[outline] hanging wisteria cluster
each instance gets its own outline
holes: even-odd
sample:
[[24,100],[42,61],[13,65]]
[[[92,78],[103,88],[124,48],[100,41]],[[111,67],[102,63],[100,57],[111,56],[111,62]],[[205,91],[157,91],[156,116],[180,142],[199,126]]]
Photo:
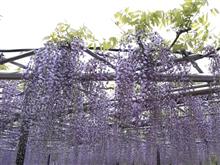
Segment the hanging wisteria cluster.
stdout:
[[[2,81],[0,85],[1,89],[0,124],[0,145],[12,150],[5,156],[4,162],[14,161],[18,164],[23,161],[27,164],[44,164],[48,163],[67,164],[104,164],[166,165],[205,164],[220,161],[220,126],[219,93],[197,94],[193,82],[185,77],[190,73],[190,61],[175,61],[176,57],[165,44],[162,38],[156,32],[148,35],[146,40],[136,36],[137,42],[131,44],[126,51],[105,54],[101,51],[88,50],[81,40],[76,39],[69,43],[48,43],[42,48],[36,51],[29,64],[28,68],[23,75],[25,81]],[[203,52],[213,54],[211,59],[210,70],[214,75],[220,74],[218,53],[211,47],[207,47]],[[160,75],[174,75],[172,81],[161,79]],[[207,84],[210,88],[217,88],[218,79],[214,82]],[[5,153],[2,146],[0,153]],[[17,154],[17,158],[10,153]]]

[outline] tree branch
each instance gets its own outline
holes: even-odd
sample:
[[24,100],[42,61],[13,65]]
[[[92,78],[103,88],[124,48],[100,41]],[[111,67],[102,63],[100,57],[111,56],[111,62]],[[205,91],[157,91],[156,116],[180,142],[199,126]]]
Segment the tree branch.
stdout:
[[186,28],[188,29],[182,29],[176,32],[176,36],[174,40],[170,46],[169,49],[171,49],[175,44],[179,38],[181,34],[182,34],[191,30],[191,28]]
[[96,54],[90,50],[88,49],[84,49],[84,52],[88,53],[88,54],[97,59],[103,62],[109,66],[114,69],[116,69],[116,67],[104,58],[101,57]]
[[[174,52],[172,53],[179,54],[183,55],[183,52],[185,52],[189,55],[186,57],[174,59],[175,62],[180,62],[190,60],[196,61],[197,60],[208,57],[213,57],[213,55],[217,55],[215,53],[215,51],[212,51],[206,54],[194,54],[191,52],[187,52],[185,49],[184,51],[180,51]],[[215,50],[218,51],[220,50],[220,47],[219,47]]]
[[[196,62],[192,60],[188,59],[189,63],[190,61],[192,65],[199,73],[203,73],[203,71],[202,70]],[[183,51],[183,56],[185,57],[189,57],[189,54],[185,51]]]

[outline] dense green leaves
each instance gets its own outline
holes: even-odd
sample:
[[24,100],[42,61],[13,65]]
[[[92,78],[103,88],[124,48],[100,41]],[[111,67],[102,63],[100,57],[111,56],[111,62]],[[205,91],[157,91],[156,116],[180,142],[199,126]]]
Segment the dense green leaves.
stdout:
[[73,39],[80,39],[84,41],[86,46],[95,48],[98,46],[102,49],[104,50],[115,47],[118,43],[118,39],[115,37],[110,37],[109,39],[105,39],[102,41],[98,41],[90,30],[85,26],[83,26],[77,29],[73,29],[69,24],[65,23],[59,23],[55,29],[56,30],[49,35],[50,36],[45,37],[45,39],[47,42],[51,42],[55,43],[64,42],[70,43]]
[[[172,35],[174,31],[177,38],[173,44],[174,39],[173,37],[165,38],[164,44],[165,42],[169,48],[172,42],[171,50],[175,51],[186,50],[195,52],[196,53],[202,51],[204,46],[210,43],[210,39],[218,40],[219,38],[210,33],[210,29],[209,14],[216,15],[220,12],[215,8],[208,9],[208,0],[185,0],[183,4],[178,7],[167,11],[167,12],[159,10],[153,11],[140,11],[142,10],[133,11],[128,8],[124,9],[124,11],[115,13],[115,24],[123,30],[123,34],[120,38],[116,37],[111,37],[108,39],[103,39],[103,41],[98,41],[90,30],[85,26],[83,26],[77,29],[72,29],[69,24],[63,23],[58,24],[54,32],[52,32],[50,36],[46,37],[46,41],[59,42],[69,42],[76,38],[84,40],[86,46],[95,48],[99,47],[104,50],[106,50],[118,46],[119,41],[127,42],[127,38],[131,36],[135,36],[138,32],[145,32],[141,34],[148,34],[155,31],[155,28],[163,37],[164,30],[168,30]],[[178,33],[186,29],[191,29],[186,31],[180,35]],[[218,46],[219,41],[215,41],[215,46]],[[143,36],[143,38],[149,36],[147,35]]]
[[[116,24],[121,27],[128,27],[130,34],[134,34],[140,31],[144,31],[146,33],[152,32],[156,29],[170,29],[178,34],[179,31],[186,29],[192,29],[186,33],[182,33],[178,38],[178,39],[175,43],[172,48],[175,51],[185,49],[196,52],[202,51],[203,47],[208,43],[208,39],[212,37],[210,33],[210,23],[208,19],[210,13],[214,15],[219,13],[217,9],[213,8],[209,10],[205,10],[208,5],[208,0],[185,0],[183,4],[178,8],[173,9],[166,12],[162,11],[153,11],[149,12],[141,11],[130,11],[127,7],[123,12],[119,12],[115,14]],[[172,38],[167,38],[168,43],[172,42]],[[126,32],[125,35],[129,35]]]
[[109,50],[107,49],[114,48],[118,43],[118,39],[115,37],[110,37],[108,40],[104,39],[105,40],[101,43],[100,44],[100,48],[104,50]]
[[56,30],[49,35],[50,36],[45,37],[45,40],[56,43],[61,42],[66,42],[70,43],[73,39],[77,39],[75,38],[81,39],[87,42],[86,44],[90,45],[91,44],[95,44],[96,40],[97,41],[91,31],[85,26],[83,26],[78,29],[73,29],[69,24],[65,23],[59,23],[55,29]]
[[147,12],[141,11],[131,11],[127,8],[123,11],[125,12],[118,12],[115,14],[116,22],[117,26],[128,25],[135,28],[136,31],[141,30],[150,31],[155,26],[159,26],[162,18],[164,17],[164,12],[162,11]]

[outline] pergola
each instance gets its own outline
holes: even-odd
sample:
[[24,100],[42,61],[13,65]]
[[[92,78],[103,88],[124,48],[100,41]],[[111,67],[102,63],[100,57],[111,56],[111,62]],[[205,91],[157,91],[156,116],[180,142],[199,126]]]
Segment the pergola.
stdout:
[[[178,98],[183,98],[186,96],[200,96],[218,93],[220,92],[220,75],[215,75],[203,73],[203,71],[198,65],[197,61],[201,59],[212,58],[216,56],[216,52],[210,52],[206,54],[194,54],[190,52],[182,51],[172,53],[183,57],[176,57],[174,60],[175,63],[190,63],[192,67],[196,69],[198,73],[196,74],[187,74],[183,75],[179,74],[170,74],[158,73],[152,76],[149,75],[147,78],[149,81],[158,82],[179,82],[181,83],[186,82],[191,84],[183,87],[178,87],[170,91],[171,94],[168,96],[177,100],[180,106],[185,101]],[[0,64],[10,63],[25,70],[28,67],[25,65],[15,61],[28,57],[34,56],[37,49],[17,49],[5,50],[1,49],[0,52],[2,56],[0,60]],[[87,74],[89,73],[80,74],[80,76],[76,75],[76,79],[82,82],[93,81],[116,81],[116,76],[114,72],[110,72],[108,73],[95,73]],[[97,51],[104,51],[98,47],[94,48],[90,47],[91,48],[83,48],[84,53],[102,62],[114,70],[116,67],[107,60],[101,55]],[[22,73],[18,72],[4,73],[6,72],[0,72],[0,80],[21,80],[30,78],[28,77],[24,77]],[[130,50],[122,49],[108,49],[103,52],[127,52]],[[3,56],[3,54],[12,53],[17,53],[19,54],[14,56],[7,59],[7,56]],[[210,98],[206,97],[208,102],[220,102],[219,99],[214,98]],[[120,124],[124,127],[132,128],[134,125],[127,125],[123,122]],[[160,164],[160,153],[157,153],[157,161],[158,165]],[[20,117],[19,112],[16,117],[13,121],[14,122],[18,121]],[[50,164],[50,154],[48,157],[48,165]],[[127,137],[131,140],[138,140],[131,137]],[[220,51],[220,48],[217,48],[216,51]],[[162,64],[158,63],[158,67]],[[214,114],[207,114],[210,115],[216,115]],[[144,124],[139,127],[145,126]],[[69,115],[68,113],[63,115]]]

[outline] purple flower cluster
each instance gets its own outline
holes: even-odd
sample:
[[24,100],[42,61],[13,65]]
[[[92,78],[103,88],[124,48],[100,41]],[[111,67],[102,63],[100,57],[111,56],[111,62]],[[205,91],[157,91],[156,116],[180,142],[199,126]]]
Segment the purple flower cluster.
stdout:
[[[160,74],[168,75],[177,74],[183,77],[190,73],[190,65],[189,61],[176,63],[174,54],[168,48],[158,33],[152,33],[143,38],[138,38],[136,43],[129,47],[127,52],[112,53],[95,52],[99,58],[87,57],[84,51],[84,44],[79,40],[74,40],[71,44],[63,43],[57,44],[47,43],[44,48],[37,50],[24,74],[23,90],[20,82],[0,81],[0,87],[2,91],[2,99],[0,109],[0,133],[7,133],[7,138],[15,137],[14,133],[8,133],[12,130],[19,136],[20,131],[13,130],[20,127],[22,120],[28,121],[29,128],[27,151],[30,160],[35,160],[35,156],[40,157],[37,164],[45,164],[45,153],[49,153],[53,156],[59,157],[54,153],[65,154],[68,164],[156,164],[156,163],[177,165],[182,164],[200,164],[209,162],[220,157],[220,119],[218,94],[193,95],[189,93],[195,90],[190,82],[182,82],[183,79],[173,79],[173,81],[160,81]],[[215,75],[220,73],[219,58],[216,54],[211,62],[211,72]],[[115,67],[110,68],[108,62],[112,63]],[[210,53],[210,49],[207,48],[206,53]],[[211,83],[209,87],[217,87]],[[113,74],[114,78],[106,75]],[[1,138],[0,145],[3,145]],[[67,155],[71,152],[70,157]]]

